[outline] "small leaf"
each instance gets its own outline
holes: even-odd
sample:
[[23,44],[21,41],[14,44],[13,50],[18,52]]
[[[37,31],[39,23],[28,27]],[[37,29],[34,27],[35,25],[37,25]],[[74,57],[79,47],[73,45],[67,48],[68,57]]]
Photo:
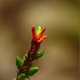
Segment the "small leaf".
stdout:
[[37,52],[36,59],[37,59],[43,56],[44,52],[44,51],[41,50]]
[[18,75],[18,80],[24,80],[26,78],[26,74],[22,73]]
[[28,54],[27,53],[23,56],[22,61],[23,64],[25,60],[26,62],[27,57],[28,59]]
[[18,55],[16,58],[16,64],[18,68],[22,66],[23,62],[22,64],[22,60]]
[[29,76],[31,76],[35,74],[39,69],[38,67],[34,67],[30,68],[27,74]]
[[42,28],[42,26],[38,26],[36,29],[36,35],[37,35],[41,32]]

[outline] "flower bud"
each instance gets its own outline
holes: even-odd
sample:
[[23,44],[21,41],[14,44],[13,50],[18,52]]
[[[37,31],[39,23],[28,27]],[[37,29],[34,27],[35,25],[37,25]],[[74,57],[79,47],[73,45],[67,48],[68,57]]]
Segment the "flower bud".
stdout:
[[36,31],[36,36],[41,32],[42,28],[42,26],[38,26],[35,31]]

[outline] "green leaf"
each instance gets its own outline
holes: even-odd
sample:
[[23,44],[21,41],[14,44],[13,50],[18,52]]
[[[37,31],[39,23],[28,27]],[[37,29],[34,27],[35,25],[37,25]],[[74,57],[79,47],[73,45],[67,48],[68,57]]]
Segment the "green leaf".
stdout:
[[21,67],[23,63],[22,64],[22,60],[18,55],[16,58],[16,64],[19,69]]
[[26,78],[26,74],[22,73],[18,75],[18,80],[24,80]]
[[38,26],[36,29],[36,35],[37,35],[41,32],[42,28],[42,26]]
[[43,56],[44,52],[44,51],[41,50],[37,52],[36,59],[37,59]]
[[38,67],[34,67],[30,68],[27,74],[29,76],[31,76],[35,74],[39,69]]
[[27,53],[23,56],[22,61],[23,64],[25,60],[26,62],[26,58],[28,58],[28,54]]

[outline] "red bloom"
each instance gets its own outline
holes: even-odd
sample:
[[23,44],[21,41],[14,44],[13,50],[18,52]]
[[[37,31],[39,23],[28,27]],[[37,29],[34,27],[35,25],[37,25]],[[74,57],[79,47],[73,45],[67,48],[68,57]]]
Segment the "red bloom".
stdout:
[[[41,30],[37,29],[37,30],[35,30],[35,26],[33,24],[32,27],[32,38],[35,42],[40,43],[45,39],[47,38],[47,35],[42,36],[45,31],[45,28],[42,29],[41,26],[36,27],[38,28],[41,28]],[[38,33],[35,32],[37,31]]]

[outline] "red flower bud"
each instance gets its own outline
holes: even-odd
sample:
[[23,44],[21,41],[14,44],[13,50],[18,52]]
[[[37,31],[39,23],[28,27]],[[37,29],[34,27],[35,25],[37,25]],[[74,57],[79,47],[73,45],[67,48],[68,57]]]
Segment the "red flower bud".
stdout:
[[42,36],[46,29],[41,27],[42,26],[38,26],[35,30],[35,26],[33,24],[32,29],[32,40],[33,40],[38,43],[40,43],[45,39],[47,38],[47,35]]

